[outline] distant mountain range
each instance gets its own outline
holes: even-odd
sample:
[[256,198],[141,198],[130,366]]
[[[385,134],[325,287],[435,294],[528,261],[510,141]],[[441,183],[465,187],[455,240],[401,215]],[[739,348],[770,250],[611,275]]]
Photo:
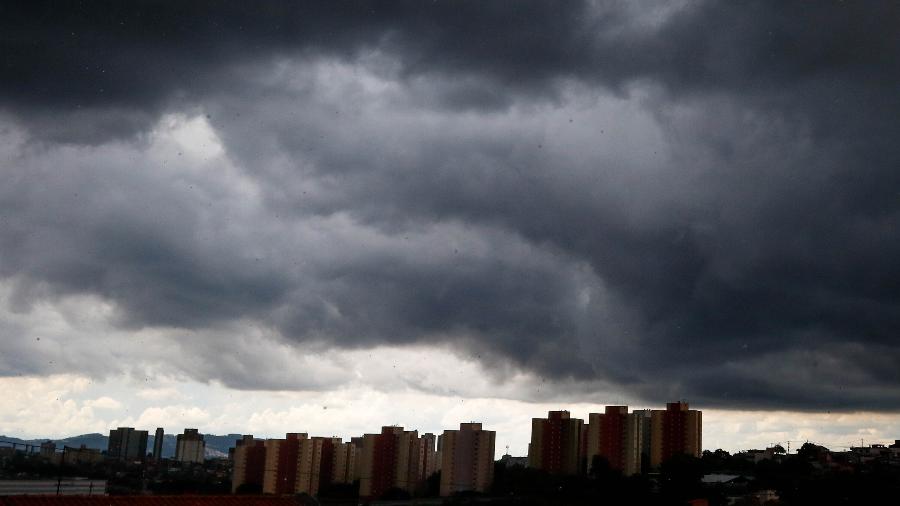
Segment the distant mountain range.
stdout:
[[[108,448],[108,436],[97,433],[91,433],[60,439],[48,439],[50,438],[24,440],[19,438],[0,435],[0,446],[9,446],[9,443],[26,444],[38,446],[42,443],[49,440],[54,442],[59,450],[64,446],[79,447],[83,444],[88,448],[98,449],[105,452]],[[234,447],[236,440],[241,438],[241,434],[215,435],[205,434],[204,438],[206,445],[206,458],[227,457],[230,448]],[[162,458],[174,457],[176,445],[176,436],[172,434],[165,434],[162,449]],[[151,430],[148,440],[147,452],[152,452],[155,438]]]

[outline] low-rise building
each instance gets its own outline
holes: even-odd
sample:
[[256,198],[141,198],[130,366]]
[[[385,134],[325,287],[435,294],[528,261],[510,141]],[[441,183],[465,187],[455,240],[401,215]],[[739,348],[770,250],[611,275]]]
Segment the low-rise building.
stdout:
[[499,462],[504,466],[508,468],[513,467],[528,467],[528,456],[513,456],[509,454],[505,454],[500,458]]
[[104,461],[104,457],[99,449],[93,448],[88,448],[85,444],[81,444],[78,448],[64,446],[63,451],[60,455],[66,465],[92,464],[97,464]]

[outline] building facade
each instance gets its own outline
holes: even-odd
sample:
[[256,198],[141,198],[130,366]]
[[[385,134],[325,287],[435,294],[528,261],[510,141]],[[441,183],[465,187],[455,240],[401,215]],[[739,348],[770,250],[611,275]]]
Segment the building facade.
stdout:
[[571,418],[568,411],[550,411],[547,418],[533,418],[532,423],[531,441],[529,445],[529,467],[543,470],[552,474],[580,474],[583,469],[583,420]]
[[162,448],[164,440],[164,429],[160,427],[155,430],[153,449],[152,457],[154,461],[158,461],[162,460]]
[[205,442],[202,434],[199,433],[198,429],[194,429],[186,428],[183,434],[177,435],[176,444],[175,460],[179,462],[188,463],[203,463],[205,460]]
[[495,431],[482,430],[482,423],[460,423],[460,430],[445,430],[443,434],[440,491],[441,497],[447,497],[459,492],[472,491],[485,493],[489,491],[493,483],[494,471],[494,452],[496,435]]
[[137,430],[129,427],[120,427],[110,431],[109,436],[107,455],[112,458],[127,461],[143,461],[146,456],[147,451],[148,431]]
[[299,459],[300,441],[308,439],[308,435],[304,433],[287,433],[285,439],[270,439],[265,441],[265,461],[263,481],[263,493],[282,495],[295,493],[296,486],[299,473],[298,465]]
[[85,444],[81,444],[78,448],[65,446],[61,455],[63,463],[69,465],[92,464],[97,464],[103,462],[104,458],[100,450],[95,448],[88,448]]
[[297,454],[297,475],[294,488],[293,493],[305,493],[311,495],[317,495],[320,486],[323,446],[327,438],[315,437],[300,439]]
[[660,464],[679,454],[687,455],[699,458],[701,454],[702,442],[702,412],[698,410],[691,410],[686,402],[667,403],[665,410],[651,410],[650,461],[651,467],[658,468]]
[[589,421],[587,425],[586,458],[586,469],[590,470],[596,456],[606,460],[610,468],[621,472],[626,475],[633,475],[641,472],[641,458],[642,444],[644,437],[642,418],[640,413],[629,414],[627,406],[606,406],[604,413],[589,413]]
[[441,471],[442,461],[443,436],[443,434],[437,436],[436,447],[436,452],[435,457],[436,467],[435,471]]
[[252,491],[262,491],[266,457],[265,441],[254,439],[252,435],[244,435],[241,439],[236,441],[233,456],[232,485],[232,493],[238,492],[241,487],[248,488]]
[[321,453],[319,469],[319,480],[318,489],[320,490],[334,483],[337,472],[335,464],[335,460],[338,456],[339,449],[342,444],[342,439],[338,437],[316,437],[312,439],[320,440],[322,445],[320,453]]
[[332,464],[332,478],[331,483],[340,484],[350,484],[358,477],[355,469],[356,461],[356,453],[357,447],[352,442],[341,443],[334,446],[334,454]]
[[633,410],[632,413],[636,418],[636,423],[640,424],[641,438],[641,472],[645,472],[650,468],[651,456],[650,458],[651,450],[652,429],[651,425],[652,415],[652,409],[643,409],[641,410]]
[[426,480],[433,474],[441,468],[440,464],[437,460],[438,454],[436,449],[437,435],[430,433],[425,433],[420,437],[419,448],[419,474],[418,478],[423,481]]
[[357,437],[351,437],[351,443],[354,448],[354,457],[353,476],[354,480],[361,480],[363,451],[364,447],[364,436],[359,436]]
[[402,427],[385,426],[380,434],[365,434],[363,441],[363,448],[360,460],[360,500],[368,500],[380,498],[391,489],[398,489],[411,494],[419,483],[419,439],[417,431],[404,431]]
[[45,459],[54,459],[56,456],[56,444],[51,440],[40,443],[40,456]]

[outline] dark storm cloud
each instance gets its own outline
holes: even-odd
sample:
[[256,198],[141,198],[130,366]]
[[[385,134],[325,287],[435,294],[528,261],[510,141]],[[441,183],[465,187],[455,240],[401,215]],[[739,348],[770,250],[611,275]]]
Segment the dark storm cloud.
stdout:
[[[7,107],[50,118],[92,107],[105,112],[106,135],[129,133],[128,127],[147,126],[140,112],[185,103],[228,80],[228,66],[295,53],[353,58],[376,49],[402,54],[404,71],[410,74],[434,71],[473,73],[488,80],[476,87],[451,88],[445,98],[448,105],[507,103],[508,99],[486,89],[499,86],[539,86],[556,76],[555,68],[577,68],[579,61],[557,64],[560,57],[576,58],[588,34],[572,34],[586,8],[577,1],[558,6],[543,2],[520,2],[512,9],[473,2],[294,2],[268,3],[249,10],[243,2],[189,2],[178,6],[147,2],[125,5],[115,2],[95,2],[86,4],[22,3],[1,7],[4,53],[0,89]],[[95,131],[58,131],[57,139],[91,140]],[[435,54],[442,54],[440,68],[436,68]]]
[[[220,183],[198,179],[196,174],[182,172],[173,158],[171,170],[153,167],[153,162],[136,159],[139,152],[112,148],[106,150],[61,149],[33,161],[27,156],[11,160],[5,171],[7,181],[0,193],[5,220],[0,230],[4,246],[0,272],[5,277],[22,280],[27,288],[28,280],[48,280],[59,294],[94,293],[122,302],[142,321],[160,325],[184,325],[209,324],[243,311],[253,313],[256,307],[270,304],[277,293],[284,291],[280,274],[251,263],[238,271],[228,270],[229,252],[219,251],[209,237],[218,237],[216,230],[221,229],[237,199]],[[23,304],[30,300],[29,290],[19,291]]]
[[[379,48],[399,57],[405,76],[435,73],[455,78],[481,79],[486,88],[522,91],[530,87],[549,88],[561,78],[587,79],[618,87],[634,78],[652,78],[676,90],[744,89],[770,88],[816,78],[845,79],[886,85],[885,79],[899,76],[895,65],[888,65],[897,56],[898,35],[892,30],[898,7],[887,4],[878,9],[856,8],[834,3],[813,8],[801,3],[758,4],[753,6],[644,4],[641,8],[612,3],[523,1],[510,5],[480,2],[272,2],[250,10],[241,2],[212,1],[173,6],[156,2],[66,4],[31,2],[3,5],[4,58],[2,88],[6,99],[36,107],[62,108],[155,106],[162,101],[220,86],[221,70],[232,64],[300,51],[351,58]],[[478,103],[471,88],[451,92],[449,102]],[[486,102],[507,102],[494,91],[485,89]]]
[[[177,173],[137,176],[120,171],[129,154],[100,152],[106,166],[93,166],[90,152],[61,179],[49,165],[41,173],[21,159],[4,161],[16,184],[5,187],[1,273],[24,288],[45,282],[57,293],[95,293],[113,300],[125,311],[122,324],[196,328],[239,317],[263,320],[293,339],[359,346],[438,339],[460,340],[485,352],[485,360],[507,359],[549,377],[608,378],[647,401],[683,396],[703,405],[847,409],[900,407],[897,331],[900,326],[900,244],[897,233],[900,174],[897,9],[894,5],[688,3],[683,6],[538,2],[496,3],[357,2],[266,4],[251,13],[237,4],[201,5],[5,6],[0,101],[33,138],[95,143],[146,132],[164,112],[203,110],[237,164],[262,191],[260,207],[228,215],[245,201],[208,169],[192,182],[212,194],[196,199],[171,182]],[[372,93],[349,86],[337,98],[313,78],[321,61],[343,62],[396,87],[385,103],[371,104]],[[641,105],[591,115],[599,100]],[[266,80],[284,62],[301,77]],[[452,246],[455,234],[468,246],[490,244],[489,254]],[[312,226],[310,218],[349,216]],[[44,163],[69,164],[65,152]],[[76,189],[85,200],[62,200]]]

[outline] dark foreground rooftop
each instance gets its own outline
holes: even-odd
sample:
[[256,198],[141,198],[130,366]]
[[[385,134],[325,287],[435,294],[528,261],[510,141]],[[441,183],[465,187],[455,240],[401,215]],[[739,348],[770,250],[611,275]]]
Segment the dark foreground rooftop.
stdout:
[[300,506],[304,504],[299,498],[291,496],[247,496],[241,495],[195,496],[186,495],[176,496],[56,496],[24,495],[22,496],[0,496],[0,506]]

